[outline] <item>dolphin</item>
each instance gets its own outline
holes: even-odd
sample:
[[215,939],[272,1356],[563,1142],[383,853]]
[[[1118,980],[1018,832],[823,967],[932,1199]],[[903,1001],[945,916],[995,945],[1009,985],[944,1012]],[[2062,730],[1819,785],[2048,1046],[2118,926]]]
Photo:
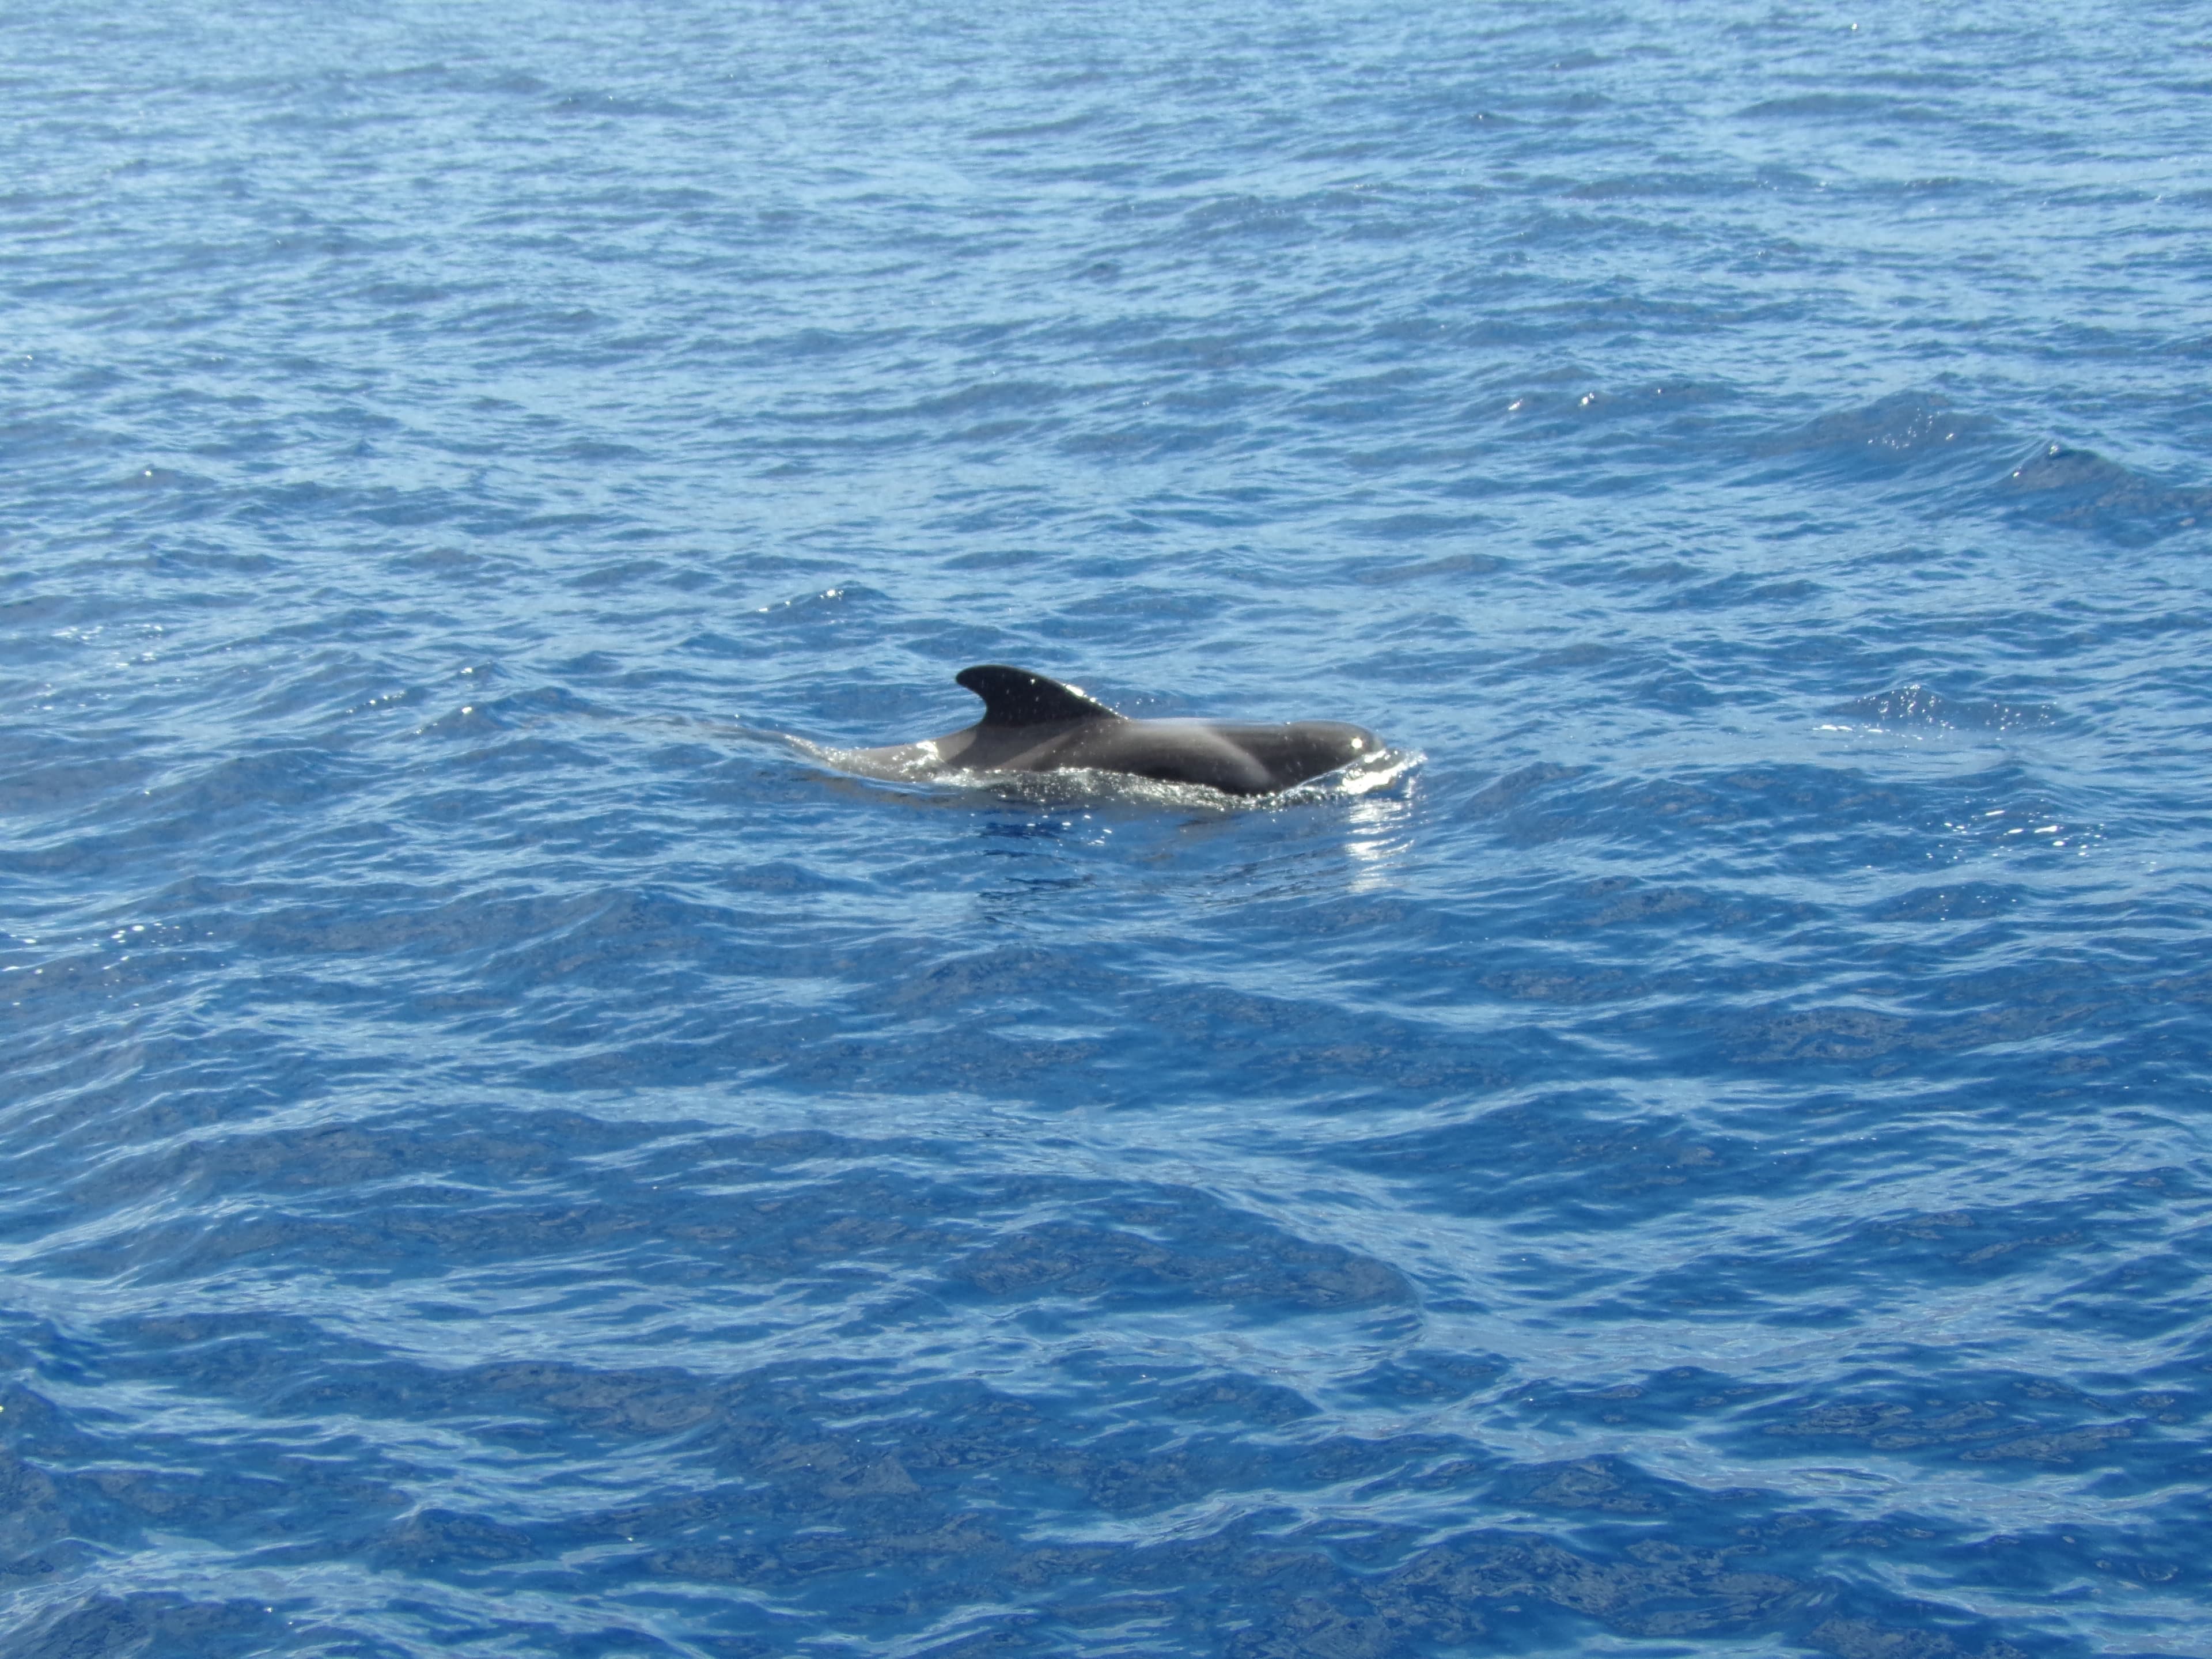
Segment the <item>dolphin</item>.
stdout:
[[1385,752],[1376,735],[1356,725],[1327,720],[1269,725],[1179,719],[1141,720],[1124,716],[1075,687],[1018,667],[985,664],[961,671],[956,681],[984,700],[984,714],[975,724],[932,740],[836,752],[837,763],[864,775],[892,779],[920,779],[951,772],[1038,773],[1082,769],[1206,787],[1240,797],[1272,793]]

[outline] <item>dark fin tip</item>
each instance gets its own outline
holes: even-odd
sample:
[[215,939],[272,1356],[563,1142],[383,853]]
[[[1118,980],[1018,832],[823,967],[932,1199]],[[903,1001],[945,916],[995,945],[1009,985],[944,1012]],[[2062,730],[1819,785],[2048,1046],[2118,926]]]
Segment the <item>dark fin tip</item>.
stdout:
[[957,683],[982,699],[987,708],[981,725],[1013,726],[1065,723],[1084,720],[1122,718],[1115,711],[1078,689],[1023,669],[999,665],[982,665],[966,668],[957,676]]

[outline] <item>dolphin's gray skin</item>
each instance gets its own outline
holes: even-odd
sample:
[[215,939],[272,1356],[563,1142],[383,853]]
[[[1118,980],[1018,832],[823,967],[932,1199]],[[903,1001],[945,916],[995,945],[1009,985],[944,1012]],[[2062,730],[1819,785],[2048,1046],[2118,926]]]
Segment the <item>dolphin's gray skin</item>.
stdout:
[[923,778],[947,772],[1042,772],[1084,769],[1208,787],[1235,795],[1273,793],[1384,751],[1380,740],[1360,726],[1333,720],[1259,726],[1194,720],[1139,720],[1125,717],[1076,689],[1023,669],[988,664],[963,670],[957,682],[984,700],[985,715],[975,725],[929,741],[841,752],[836,758],[848,769],[883,778]]

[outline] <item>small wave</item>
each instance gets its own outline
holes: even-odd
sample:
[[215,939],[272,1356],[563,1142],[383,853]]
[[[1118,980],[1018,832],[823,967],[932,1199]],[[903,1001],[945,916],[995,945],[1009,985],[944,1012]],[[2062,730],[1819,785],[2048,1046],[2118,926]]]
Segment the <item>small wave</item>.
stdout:
[[1033,773],[992,771],[890,774],[858,763],[863,750],[834,748],[791,736],[784,740],[802,754],[838,772],[901,793],[952,801],[987,799],[1048,808],[1118,803],[1148,808],[1225,812],[1346,802],[1376,796],[1407,787],[1426,757],[1420,752],[1389,750],[1323,775],[1266,795],[1239,796],[1204,785],[1151,779],[1124,773],[1073,768]]
[[1759,458],[1802,457],[1820,470],[1850,476],[1887,475],[1973,447],[1990,429],[1986,419],[1956,409],[1941,397],[1906,392],[1865,405],[1829,411],[1798,428],[1753,444],[1752,453]]
[[1106,112],[1095,107],[1050,120],[979,128],[969,134],[969,142],[988,144],[1026,144],[1039,139],[1074,133],[1100,123]]
[[1740,118],[1794,120],[1833,118],[1858,122],[1869,119],[1923,123],[1939,118],[1932,108],[1880,94],[1819,92],[1760,100],[1739,110]]
[[2212,514],[2212,489],[2170,486],[2085,448],[2075,448],[2053,440],[2012,470],[1998,486],[2017,517],[2084,529],[2119,543],[2142,544],[2197,526]]
[[1999,732],[2051,727],[2060,721],[2059,711],[2048,705],[1948,697],[1930,688],[1915,682],[1829,708],[1828,714],[1861,723],[1870,728],[1927,727],[1965,731]]
[[[884,594],[861,584],[846,583],[758,606],[751,614],[761,623],[772,625],[806,625],[842,619],[857,611],[863,611],[885,599]],[[720,638],[708,629],[687,643],[705,643]]]
[[1243,194],[1215,198],[1200,204],[1184,213],[1182,222],[1186,232],[1196,239],[1247,238],[1280,240],[1310,234],[1310,222],[1297,204],[1255,195]]

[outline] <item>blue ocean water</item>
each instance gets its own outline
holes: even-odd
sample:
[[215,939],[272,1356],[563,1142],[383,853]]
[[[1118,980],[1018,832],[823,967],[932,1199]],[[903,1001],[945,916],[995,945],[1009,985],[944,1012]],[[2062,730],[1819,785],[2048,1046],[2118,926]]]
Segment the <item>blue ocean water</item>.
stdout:
[[[1828,1655],[1862,1659],[2211,1653],[2212,607],[2212,27],[2202,6],[1345,5],[201,5],[28,0],[0,17],[0,1651],[13,1656]],[[952,674],[984,660],[1069,678],[1133,714],[1357,720],[1416,761],[1389,787],[1239,805],[1109,788],[896,787],[842,775],[793,746],[910,740],[973,718]]]

